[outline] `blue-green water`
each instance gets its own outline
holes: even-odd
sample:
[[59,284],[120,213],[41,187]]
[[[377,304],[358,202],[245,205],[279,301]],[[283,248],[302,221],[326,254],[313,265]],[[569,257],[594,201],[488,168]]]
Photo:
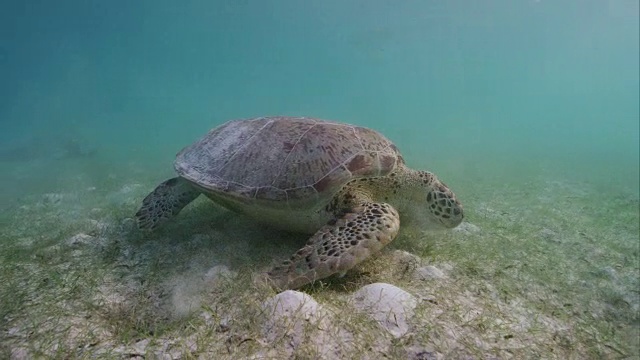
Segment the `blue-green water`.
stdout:
[[[456,193],[465,206],[468,221],[483,226],[477,250],[484,241],[505,252],[504,258],[525,262],[530,254],[508,250],[531,243],[567,261],[563,269],[575,269],[576,275],[545,265],[551,275],[538,282],[556,279],[584,299],[585,314],[596,307],[578,281],[594,284],[588,276],[615,268],[624,280],[617,309],[628,340],[626,353],[637,354],[638,312],[638,228],[640,103],[639,10],[638,0],[494,1],[301,0],[102,1],[92,0],[32,1],[5,0],[0,6],[0,212],[2,239],[16,242],[0,251],[41,243],[51,244],[83,228],[79,223],[88,219],[113,229],[134,213],[143,196],[172,174],[173,155],[211,128],[231,119],[271,115],[298,115],[347,122],[377,129],[396,143],[411,166],[436,172]],[[438,252],[440,241],[432,257],[455,262],[455,250]],[[4,272],[20,287],[21,265]],[[188,223],[206,218],[192,213],[181,218]],[[8,315],[0,324],[9,327],[20,316]],[[581,260],[574,254],[590,254]],[[233,236],[216,234],[230,241]]]
[[[315,116],[374,127],[393,139],[413,162],[436,171],[443,169],[451,180],[467,175],[465,168],[487,165],[508,175],[511,164],[537,171],[543,164],[579,178],[609,179],[635,190],[638,183],[639,84],[638,67],[638,1],[507,1],[469,2],[403,1],[306,1],[122,1],[4,2],[0,21],[0,112],[2,167],[22,167],[14,162],[48,157],[71,139],[95,151],[100,160],[121,171],[127,163],[151,172],[170,167],[173,154],[212,127],[229,119],[278,114]],[[2,181],[3,203],[22,188],[6,171]],[[43,184],[58,175],[54,166],[45,173],[32,173]],[[27,181],[26,192],[37,191],[37,182]]]

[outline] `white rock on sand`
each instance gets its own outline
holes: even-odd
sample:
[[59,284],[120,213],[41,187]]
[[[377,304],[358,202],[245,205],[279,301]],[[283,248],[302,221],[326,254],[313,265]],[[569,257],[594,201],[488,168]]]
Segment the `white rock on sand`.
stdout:
[[[301,292],[290,290],[286,290],[263,302],[262,308],[267,317],[262,330],[266,343],[271,343],[283,341],[285,347],[285,351],[291,355],[301,347],[311,347],[322,359],[333,359],[341,358],[352,338],[351,334],[342,329],[336,329],[331,320],[331,313],[321,306],[310,296]],[[276,354],[261,353],[255,358],[262,358],[276,356]]]
[[276,295],[265,302],[262,307],[268,318],[263,328],[263,332],[268,341],[272,342],[281,337],[284,336],[289,338],[289,343],[295,348],[301,344],[304,336],[304,329],[307,323],[313,325],[321,325],[327,322],[326,315],[320,305],[309,295],[299,292],[291,290],[287,290]]
[[471,223],[464,221],[466,222],[463,222],[455,228],[452,231],[460,233],[464,235],[469,235],[480,232],[481,230],[479,227]]
[[414,310],[418,303],[417,298],[402,289],[386,283],[375,283],[363,287],[353,294],[353,303],[355,308],[371,317],[396,338],[401,337],[409,331],[409,322],[414,314]]

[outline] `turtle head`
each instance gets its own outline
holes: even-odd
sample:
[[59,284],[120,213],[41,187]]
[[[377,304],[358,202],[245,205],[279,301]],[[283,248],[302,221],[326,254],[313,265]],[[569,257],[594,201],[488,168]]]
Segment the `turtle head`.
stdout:
[[463,209],[461,203],[456,198],[452,191],[443,183],[435,179],[434,186],[427,192],[426,199],[428,208],[431,215],[437,221],[447,228],[453,228],[459,225],[463,219]]
[[387,184],[386,191],[388,195],[390,188],[395,196],[389,196],[389,201],[399,210],[404,222],[416,224],[431,229],[448,229],[457,227],[463,220],[463,207],[449,187],[441,181],[431,172],[413,170],[403,166],[389,176],[393,181]]
[[419,181],[419,187],[418,196],[422,197],[422,201],[419,202],[422,211],[417,211],[427,222],[435,227],[453,228],[459,225],[463,219],[463,208],[461,204],[457,199],[452,191],[432,173],[424,171],[417,171],[416,174]]

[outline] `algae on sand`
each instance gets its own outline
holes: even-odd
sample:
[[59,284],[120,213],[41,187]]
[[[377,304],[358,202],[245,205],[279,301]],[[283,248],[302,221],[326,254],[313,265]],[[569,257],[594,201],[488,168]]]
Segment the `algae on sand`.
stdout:
[[[379,255],[354,269],[343,278],[331,278],[301,289],[332,314],[327,336],[333,339],[355,333],[343,350],[336,340],[329,354],[366,354],[373,359],[382,354],[390,358],[417,358],[421,353],[436,357],[563,358],[606,358],[633,357],[639,355],[638,205],[637,195],[561,179],[531,178],[526,185],[459,183],[469,220],[459,231],[424,233],[417,229],[404,229],[399,238]],[[176,222],[151,235],[138,234],[129,218],[152,181],[139,187],[125,178],[102,184],[86,183],[71,190],[23,197],[20,205],[3,210],[0,249],[0,357],[101,358],[170,354],[179,357],[247,358],[261,354],[312,357],[326,351],[302,342],[295,348],[265,338],[262,304],[276,293],[253,280],[256,273],[284,258],[306,239],[265,228],[202,200],[185,209]],[[406,290],[418,299],[407,333],[396,339],[383,334],[375,322],[350,310],[350,297],[364,285],[383,281]]]

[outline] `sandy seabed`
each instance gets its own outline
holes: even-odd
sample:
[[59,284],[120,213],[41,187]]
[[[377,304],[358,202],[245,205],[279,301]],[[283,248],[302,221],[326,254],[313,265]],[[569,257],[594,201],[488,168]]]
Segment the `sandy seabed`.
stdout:
[[[426,232],[419,228],[403,228],[399,238],[372,259],[354,268],[344,278],[331,278],[283,295],[256,280],[257,275],[289,256],[307,240],[304,236],[273,231],[222,209],[202,198],[186,208],[174,222],[151,234],[137,232],[132,216],[142,199],[160,180],[130,163],[128,168],[89,173],[81,160],[69,160],[49,182],[41,181],[50,163],[3,164],[4,170],[0,234],[0,358],[28,359],[35,358],[217,358],[391,358],[404,359],[487,358],[628,359],[640,357],[639,203],[637,191],[550,176],[530,177],[509,182],[495,179],[447,181],[464,203],[467,219],[457,230],[443,232]],[[373,283],[395,288],[404,300],[386,305],[393,323],[357,306],[368,301],[361,295]],[[268,305],[281,298],[294,301],[283,314]]]

